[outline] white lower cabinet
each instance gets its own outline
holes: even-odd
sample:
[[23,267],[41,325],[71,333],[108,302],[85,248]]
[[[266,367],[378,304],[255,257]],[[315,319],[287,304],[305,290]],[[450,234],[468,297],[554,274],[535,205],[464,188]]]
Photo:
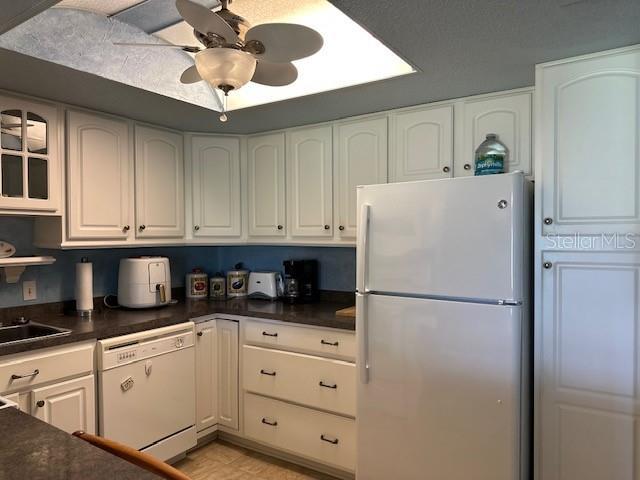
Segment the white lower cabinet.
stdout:
[[238,322],[227,320],[217,319],[218,353],[218,371],[219,391],[218,395],[219,415],[219,421],[220,425],[237,430],[239,425],[238,412],[238,344],[239,340],[238,331]]

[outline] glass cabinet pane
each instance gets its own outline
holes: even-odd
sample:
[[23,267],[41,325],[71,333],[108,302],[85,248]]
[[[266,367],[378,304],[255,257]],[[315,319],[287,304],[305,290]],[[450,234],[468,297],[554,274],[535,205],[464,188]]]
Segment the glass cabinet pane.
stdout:
[[45,119],[35,113],[29,112],[27,114],[27,125],[26,134],[28,151],[32,153],[47,154],[47,123]]
[[21,156],[2,154],[1,159],[2,187],[2,196],[7,197],[23,197],[23,160]]
[[3,149],[21,151],[22,149],[22,134],[23,130],[22,119],[22,112],[19,110],[6,110],[1,112],[0,117],[0,123],[1,137],[0,144]]
[[28,157],[28,197],[35,199],[48,199],[48,163],[46,159],[40,158]]

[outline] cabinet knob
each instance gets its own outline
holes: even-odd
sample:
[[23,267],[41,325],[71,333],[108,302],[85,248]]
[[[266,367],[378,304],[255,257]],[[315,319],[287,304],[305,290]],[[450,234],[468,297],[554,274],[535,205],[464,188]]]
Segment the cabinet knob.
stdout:
[[471,169],[471,165],[467,163],[466,165],[465,163],[463,167],[465,171],[466,169],[467,171]]
[[142,224],[144,225],[140,225],[139,228],[140,231],[144,231],[146,229],[146,225]]
[[201,331],[197,332],[197,336],[200,337],[204,336],[203,335],[203,333],[204,332]]
[[324,229],[327,230],[331,229],[330,228],[330,226],[328,225],[324,225]]
[[126,232],[130,230],[130,225],[125,225],[123,228],[123,232],[124,230]]
[[45,403],[44,400],[38,400],[40,401],[36,402],[36,406],[41,408],[44,407]]
[[201,228],[200,227],[199,225],[195,225],[194,228],[195,231],[197,231]]
[[545,217],[547,218],[544,218],[543,223],[546,225],[551,225],[553,223],[553,219],[549,217]]
[[442,170],[444,173],[448,173],[450,171],[450,167],[448,166],[444,166]]
[[279,230],[283,230],[283,225],[277,225],[277,229]]
[[340,225],[339,228],[340,231],[344,231],[345,229],[346,228],[342,225]]
[[551,269],[553,265],[552,262],[548,262],[548,261],[543,263],[543,267],[546,269]]

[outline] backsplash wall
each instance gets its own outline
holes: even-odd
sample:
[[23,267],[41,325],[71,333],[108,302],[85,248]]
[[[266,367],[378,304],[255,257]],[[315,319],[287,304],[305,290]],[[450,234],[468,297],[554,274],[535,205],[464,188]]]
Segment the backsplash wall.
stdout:
[[[16,246],[18,256],[39,255],[50,255],[56,258],[56,263],[49,266],[27,267],[17,284],[7,284],[3,273],[0,282],[0,308],[29,304],[54,302],[74,299],[75,265],[85,255],[93,263],[94,277],[94,297],[117,293],[118,264],[121,258],[138,255],[165,255],[171,260],[172,286],[184,286],[184,275],[194,267],[201,267],[209,274],[230,269],[240,261],[248,270],[273,270],[282,271],[282,261],[286,259],[314,258],[319,260],[320,289],[353,291],[355,287],[355,248],[333,247],[251,246],[121,248],[74,250],[56,250],[40,249],[33,246],[33,219],[24,217],[0,217],[0,240],[8,241]],[[22,284],[24,280],[36,280],[37,301],[23,301]]]

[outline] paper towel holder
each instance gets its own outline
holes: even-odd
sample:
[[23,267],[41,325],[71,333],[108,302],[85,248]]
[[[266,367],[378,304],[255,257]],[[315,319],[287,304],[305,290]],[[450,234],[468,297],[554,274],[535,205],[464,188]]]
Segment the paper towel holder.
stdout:
[[[90,319],[93,312],[93,307],[88,309],[77,309],[78,317],[85,319]],[[78,296],[78,283],[77,272],[76,274],[76,308],[77,308]],[[84,264],[86,263],[90,263],[88,257],[81,257],[80,263]],[[93,282],[93,276],[91,271],[91,282]],[[93,297],[93,292],[91,287],[91,296]],[[94,302],[92,297],[91,302]]]

